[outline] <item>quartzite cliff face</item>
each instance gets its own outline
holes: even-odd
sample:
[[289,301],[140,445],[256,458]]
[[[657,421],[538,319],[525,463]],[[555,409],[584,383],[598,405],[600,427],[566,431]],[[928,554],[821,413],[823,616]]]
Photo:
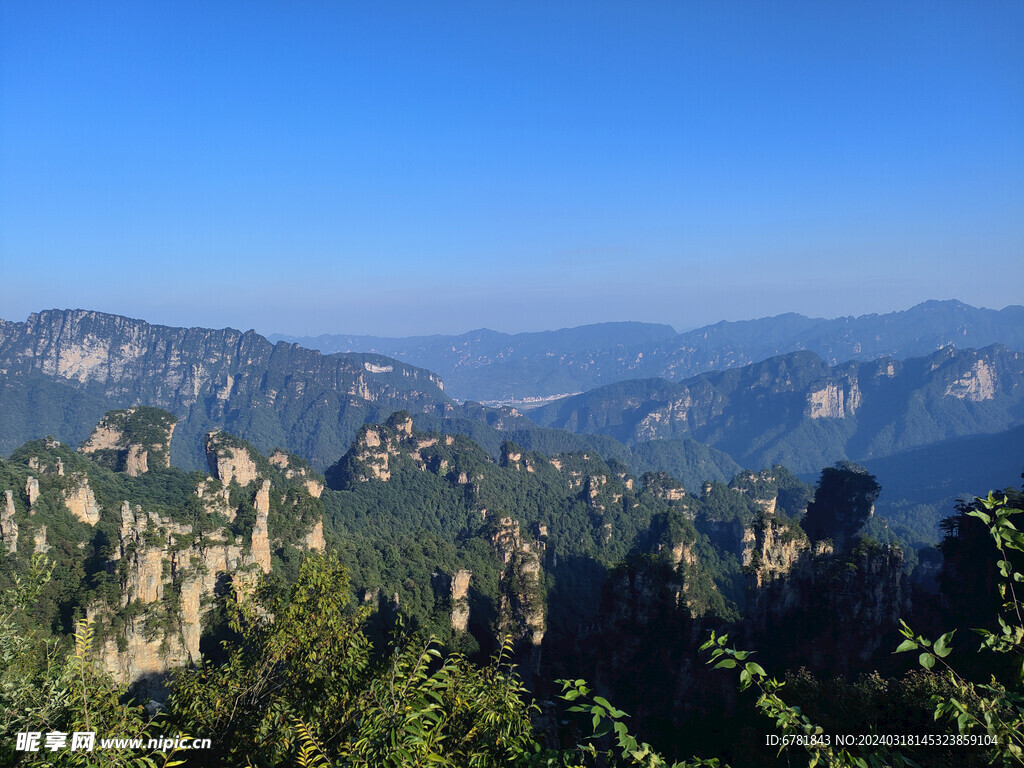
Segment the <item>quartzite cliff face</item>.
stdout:
[[[325,355],[284,342],[274,345],[253,331],[170,328],[119,316],[80,310],[52,310],[34,314],[24,323],[0,321],[0,373],[7,387],[29,387],[40,376],[69,390],[58,390],[59,396],[92,408],[98,397],[115,406],[153,405],[176,414],[184,439],[175,445],[175,465],[198,466],[198,458],[192,448],[209,428],[220,427],[241,434],[267,435],[268,424],[280,443],[323,467],[345,451],[358,425],[400,409],[442,412],[451,406],[439,377],[425,370],[375,355]],[[5,424],[0,413],[0,431],[13,447],[34,435],[19,435],[20,423]],[[97,448],[112,440],[102,431],[94,437]],[[141,457],[128,455],[122,458],[138,469]],[[68,440],[84,441],[88,434],[68,434]],[[322,424],[324,434],[311,433],[310,425]]]

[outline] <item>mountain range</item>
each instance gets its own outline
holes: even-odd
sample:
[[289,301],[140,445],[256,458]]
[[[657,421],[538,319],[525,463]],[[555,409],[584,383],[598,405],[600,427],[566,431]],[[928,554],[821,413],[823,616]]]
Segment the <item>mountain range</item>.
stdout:
[[944,346],[976,348],[998,343],[1014,350],[1024,350],[1024,306],[1011,306],[1001,310],[978,308],[954,300],[925,302],[904,311],[829,319],[811,318],[792,313],[748,321],[722,322],[679,333],[667,325],[636,323],[605,323],[555,331],[509,334],[483,329],[462,334],[395,338],[327,334],[314,337],[271,335],[270,340],[292,342],[327,353],[373,352],[438,372],[454,397],[492,404],[509,403],[530,405],[530,401],[581,392],[622,380],[657,377],[678,381],[703,372],[743,366],[788,352],[806,350],[816,353],[831,365],[852,360],[866,361],[885,356],[901,358],[926,355]]
[[[784,327],[806,340],[817,323],[888,329],[873,342],[905,355],[834,364],[808,349],[677,381],[661,378],[622,381],[534,408],[491,407],[452,399],[437,373],[372,353],[323,353],[280,340],[276,345],[252,331],[171,328],[108,314],[78,310],[45,310],[22,322],[0,321],[0,451],[9,452],[25,441],[48,435],[79,445],[106,410],[148,404],[170,410],[179,420],[170,455],[175,465],[191,470],[204,466],[202,435],[213,429],[231,430],[267,454],[278,446],[303,456],[321,471],[347,449],[361,424],[381,421],[398,409],[411,412],[418,428],[471,436],[497,460],[505,440],[548,455],[585,450],[622,462],[635,473],[662,470],[692,489],[707,481],[726,481],[744,466],[755,470],[781,463],[808,481],[840,458],[872,463],[888,487],[891,475],[902,491],[883,495],[879,509],[895,517],[916,542],[935,541],[935,523],[949,510],[952,491],[929,490],[927,472],[898,472],[884,459],[974,436],[980,439],[964,443],[966,471],[956,493],[982,486],[986,435],[999,435],[1024,423],[1022,354],[1002,345],[969,351],[947,345],[922,357],[906,357],[908,350],[941,342],[955,316],[966,339],[996,336],[1012,344],[1020,340],[1020,327],[1010,323],[1018,309],[979,310],[954,302],[930,302],[903,313],[847,320],[813,321],[793,315],[742,324],[723,323],[706,330],[708,337],[726,338],[749,329],[748,348],[762,347]],[[610,324],[545,334],[525,334],[520,343],[536,355],[553,346],[579,349],[653,343],[672,331],[666,326]],[[479,375],[494,375],[504,369],[481,363]],[[831,341],[833,351],[853,341]],[[724,348],[714,354],[736,362]]]
[[[91,619],[100,668],[144,697],[164,698],[179,723],[195,723],[179,704],[192,688],[175,668],[211,674],[225,654],[237,660],[235,606],[254,597],[260,610],[280,618],[280,598],[314,569],[334,562],[343,578],[322,583],[341,602],[354,598],[367,643],[381,649],[399,625],[435,638],[445,650],[479,662],[502,644],[543,706],[559,697],[553,679],[583,679],[630,711],[637,730],[678,755],[729,721],[742,736],[743,765],[766,764],[759,730],[737,717],[732,683],[696,659],[709,632],[727,632],[777,666],[770,674],[803,668],[800,680],[878,670],[903,708],[898,620],[949,627],[976,598],[935,600],[936,593],[992,560],[966,537],[949,571],[949,539],[937,550],[937,522],[951,512],[956,498],[1014,484],[1024,460],[1024,355],[1013,332],[986,329],[1005,342],[970,349],[947,343],[939,326],[900,324],[932,310],[942,317],[965,306],[937,303],[894,315],[874,343],[895,353],[840,362],[804,348],[743,364],[743,356],[771,347],[753,331],[739,346],[710,345],[690,359],[728,363],[693,375],[624,379],[526,409],[453,399],[437,372],[370,352],[322,352],[232,329],[173,328],[85,310],[50,310],[0,327],[0,590],[12,591],[48,551],[56,567],[24,626],[67,636],[81,614]],[[666,327],[615,323],[520,340],[540,360],[554,343],[606,350],[608,360],[630,345],[666,344]],[[772,317],[774,332],[788,323],[792,339],[810,339],[815,320]],[[711,754],[728,754],[736,739],[710,738]],[[480,376],[506,371],[505,363],[480,363]],[[913,705],[914,718],[932,726],[932,711]],[[725,323],[707,336],[725,340],[737,329]],[[982,338],[977,323],[966,323],[963,338]],[[842,339],[830,341],[832,352],[854,349]],[[830,701],[826,691],[798,701]]]
[[656,379],[633,380],[606,386],[529,411],[532,419],[544,426],[579,432],[605,434],[630,445],[665,438],[690,438],[725,451],[745,466],[760,467],[781,463],[800,473],[811,473],[840,459],[866,460],[964,435],[997,432],[1020,423],[1024,417],[1024,354],[997,345],[978,350],[960,350],[948,346],[926,357],[898,360],[887,356],[868,362],[849,362],[832,366],[812,352],[794,352],[744,367],[704,374],[679,382]]
[[288,343],[272,344],[254,331],[170,328],[120,316],[81,310],[50,310],[31,315],[26,322],[0,321],[0,451],[6,452],[43,431],[77,444],[88,436],[90,426],[109,408],[141,404],[168,409],[179,418],[178,433],[185,438],[172,444],[172,460],[179,466],[193,469],[203,464],[201,435],[213,428],[227,428],[244,435],[264,450],[284,445],[324,465],[345,450],[362,422],[386,418],[393,410],[432,411],[453,407],[437,374],[373,354],[326,355]]

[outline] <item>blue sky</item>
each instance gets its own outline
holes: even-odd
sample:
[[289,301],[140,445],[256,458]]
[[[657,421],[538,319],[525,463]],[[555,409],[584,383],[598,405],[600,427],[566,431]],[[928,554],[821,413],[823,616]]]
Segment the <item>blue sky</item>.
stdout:
[[17,320],[50,306],[92,308],[174,325],[230,326],[264,332],[416,334],[486,327],[513,332],[612,320],[662,321],[681,328],[792,311],[827,317],[902,309],[927,298],[954,298],[994,308],[1021,302],[1024,268],[1024,4],[1018,2],[336,2],[55,3],[39,0],[0,7],[0,317]]

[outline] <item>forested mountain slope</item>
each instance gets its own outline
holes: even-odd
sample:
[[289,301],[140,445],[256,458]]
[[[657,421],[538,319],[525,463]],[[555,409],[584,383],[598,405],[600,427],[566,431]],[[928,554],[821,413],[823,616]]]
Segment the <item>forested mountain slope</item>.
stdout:
[[970,501],[980,492],[976,489],[1003,489],[1024,474],[1024,425],[1002,432],[957,438],[880,458],[865,460],[863,465],[878,478],[883,489],[876,508],[907,544],[919,546],[941,539],[938,526],[961,499]]
[[[691,664],[708,629],[735,628],[749,646],[785,648],[781,660],[800,659],[814,670],[858,670],[889,649],[885,639],[906,607],[909,594],[899,549],[855,538],[875,496],[874,480],[859,470],[829,470],[867,489],[850,495],[845,484],[814,498],[834,523],[815,525],[809,538],[799,523],[812,499],[811,489],[782,467],[737,474],[728,485],[710,482],[689,491],[663,472],[634,477],[622,463],[587,452],[549,456],[505,442],[497,460],[467,437],[418,431],[410,414],[398,411],[382,424],[361,426],[351,447],[326,473],[326,484],[301,458],[278,451],[267,457],[233,435],[214,430],[203,439],[210,475],[164,466],[175,423],[172,415],[152,407],[108,413],[77,452],[53,441],[31,441],[0,463],[5,505],[0,511],[0,586],[31,572],[34,554],[59,553],[59,567],[32,614],[37,625],[66,633],[77,616],[89,615],[96,629],[98,654],[107,671],[157,697],[169,669],[231,652],[231,594],[248,594],[259,583],[261,605],[276,605],[297,577],[304,551],[334,550],[344,564],[369,637],[383,643],[396,622],[439,638],[445,649],[476,653],[496,649],[500,637],[513,638],[520,672],[545,697],[555,677],[585,673],[635,714],[634,725],[674,750],[684,733],[700,732],[716,713],[699,702],[724,686],[720,674]],[[833,617],[806,628],[808,609]]]
[[795,352],[746,367],[705,374],[677,383],[658,378],[623,382],[549,404],[528,414],[541,425],[591,434],[607,434],[630,445],[657,438],[691,438],[724,451],[746,466],[758,468],[780,462],[800,473],[811,473],[840,459],[867,460],[961,436],[999,432],[1024,422],[1024,355],[997,345],[979,350],[945,348],[926,357],[904,360],[882,358],[866,363],[852,362],[831,366],[812,352]]
[[178,435],[172,450],[176,464],[189,468],[201,466],[201,435],[216,426],[242,434],[266,452],[278,445],[297,451],[323,467],[345,450],[361,423],[382,419],[395,410],[443,412],[452,406],[437,375],[388,358],[366,354],[328,356],[287,343],[272,344],[259,334],[228,329],[172,328],[110,314],[77,310],[52,310],[31,315],[26,322],[0,322],[0,452],[8,452],[27,439],[38,436],[40,427],[75,444],[85,438],[100,415],[109,408],[143,404],[166,408],[179,418]]

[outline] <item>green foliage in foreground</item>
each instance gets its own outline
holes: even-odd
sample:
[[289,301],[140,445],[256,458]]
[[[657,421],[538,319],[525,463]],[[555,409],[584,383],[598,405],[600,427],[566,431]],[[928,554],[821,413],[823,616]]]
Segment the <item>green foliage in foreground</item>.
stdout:
[[[102,765],[178,765],[278,766],[509,766],[563,768],[579,766],[670,766],[669,762],[629,733],[625,713],[591,691],[583,680],[562,681],[561,707],[541,712],[514,671],[507,642],[487,666],[477,666],[458,654],[443,657],[433,640],[399,634],[388,649],[373,649],[364,630],[370,612],[349,606],[348,571],[333,555],[306,558],[295,584],[287,593],[268,589],[227,604],[236,640],[225,645],[226,662],[182,670],[174,678],[168,711],[153,721],[137,707],[117,703],[121,691],[90,663],[91,630],[85,622],[79,623],[73,651],[62,655],[56,643],[33,633],[24,610],[49,578],[48,564],[37,558],[32,576],[2,598],[0,616],[0,757],[30,764],[89,764],[87,753],[14,753],[13,738],[17,731],[83,730],[130,735],[188,733],[215,739],[212,750],[171,755],[109,751],[102,754]],[[992,738],[996,744],[973,752],[998,765],[1024,764],[1024,607],[1017,593],[1024,576],[1009,560],[1008,550],[1024,551],[1024,536],[1013,523],[1020,511],[990,494],[972,514],[986,524],[999,550],[1002,606],[999,631],[979,630],[982,652],[1012,659],[1013,665],[990,665],[1001,672],[983,684],[968,682],[949,661],[954,637],[950,631],[932,642],[903,625],[904,640],[896,652],[918,651],[920,664],[937,685],[928,685],[938,733],[944,723],[954,736]],[[780,748],[799,764],[861,768],[936,764],[915,747],[852,747],[827,740],[828,731],[782,697],[783,686],[745,651],[729,648],[727,636],[712,635],[703,648],[716,668],[737,670],[740,689],[757,692],[756,708],[774,722],[777,733],[791,739]],[[672,764],[677,768],[720,765],[715,759]]]
[[[1010,507],[1006,497],[996,498],[991,491],[986,499],[978,499],[978,508],[967,513],[986,524],[1000,554],[997,566],[1002,580],[998,586],[1003,614],[998,617],[999,633],[984,629],[974,630],[982,639],[979,651],[1007,656],[1011,664],[991,663],[986,667],[1001,671],[1009,669],[1009,674],[992,674],[987,683],[974,683],[963,677],[950,662],[954,632],[946,632],[933,641],[916,634],[905,622],[902,626],[903,641],[894,652],[919,652],[918,662],[926,671],[940,670],[943,692],[931,695],[935,721],[953,724],[961,745],[992,744],[986,748],[989,763],[1001,765],[1024,765],[1024,603],[1018,595],[1024,574],[1010,563],[1008,549],[1024,553],[1024,533],[1018,531],[1012,517],[1024,511]],[[775,720],[778,731],[795,739],[795,746],[806,750],[810,766],[823,765],[845,768],[865,768],[919,765],[906,754],[917,750],[880,747],[859,751],[831,742],[826,731],[797,708],[789,705],[778,695],[784,684],[770,677],[758,663],[748,660],[750,652],[729,648],[727,636],[712,636],[700,649],[711,653],[709,662],[716,668],[739,670],[740,690],[753,688],[760,692],[755,706],[765,715]]]
[[[376,657],[363,629],[369,612],[348,606],[348,573],[334,556],[306,558],[289,597],[276,599],[267,593],[229,604],[233,628],[239,638],[226,648],[227,662],[183,670],[175,676],[167,715],[179,730],[216,735],[209,764],[267,766],[294,764],[314,766],[479,766],[668,765],[630,735],[620,721],[624,715],[596,696],[589,710],[598,740],[613,729],[601,722],[612,720],[618,747],[604,750],[589,742],[564,750],[544,747],[531,719],[539,712],[510,663],[512,644],[507,641],[487,666],[479,667],[457,653],[444,658],[434,641],[400,634],[386,654]],[[565,697],[584,700],[589,691],[578,680]],[[204,764],[199,753],[192,754],[189,763]]]
[[69,737],[76,732],[94,732],[97,737],[141,738],[143,743],[166,732],[160,719],[151,719],[142,707],[120,703],[126,692],[98,669],[93,659],[93,628],[84,620],[76,625],[73,647],[65,653],[58,642],[41,634],[31,621],[26,610],[39,596],[51,579],[54,567],[43,555],[33,557],[31,576],[24,580],[15,575],[15,588],[0,594],[0,765],[20,764],[54,766],[97,766],[154,768],[181,764],[173,751],[168,754],[143,750],[46,750],[42,743],[38,752],[15,751],[18,732],[50,733],[59,732]]

